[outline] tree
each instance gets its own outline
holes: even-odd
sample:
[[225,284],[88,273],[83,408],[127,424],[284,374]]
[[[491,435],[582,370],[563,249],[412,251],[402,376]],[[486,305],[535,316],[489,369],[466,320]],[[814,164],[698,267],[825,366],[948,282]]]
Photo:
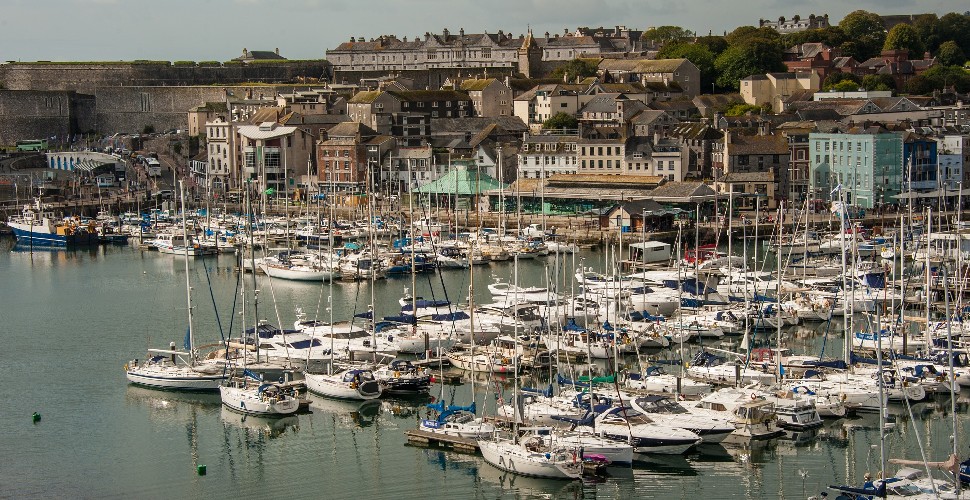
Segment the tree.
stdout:
[[962,66],[966,60],[965,54],[956,42],[950,40],[940,45],[936,55],[938,63],[944,66]]
[[668,43],[680,41],[693,37],[695,33],[678,26],[662,26],[651,28],[643,32],[641,36],[641,40],[646,41],[651,41],[658,44],[664,45]]
[[839,84],[846,81],[851,81],[856,88],[862,84],[861,80],[854,74],[846,72],[837,72],[829,75],[822,84],[821,90],[825,91],[832,90]]
[[750,105],[742,102],[740,103],[733,103],[723,110],[725,116],[732,117],[742,116],[748,113],[761,114],[764,108],[754,105]]
[[954,13],[950,13],[941,17],[938,24],[938,31],[941,42],[953,40],[958,45],[965,54],[970,54],[970,16]]
[[706,46],[715,58],[728,48],[727,42],[723,36],[703,36],[696,39],[695,44]]
[[831,90],[838,92],[851,92],[856,91],[860,88],[858,84],[850,80],[844,80],[831,87]]
[[924,14],[916,17],[912,24],[923,43],[926,50],[933,52],[937,50],[942,41],[939,34],[939,17],[935,14]]
[[766,27],[756,28],[752,26],[740,26],[724,37],[729,46],[733,46],[742,44],[751,39],[756,38],[761,38],[775,41],[781,44],[781,36],[774,28]]
[[863,61],[878,54],[884,43],[886,37],[885,29],[880,16],[874,13],[863,10],[857,10],[846,15],[838,25],[846,35],[847,41],[842,47],[843,55],[854,57],[856,60]]
[[805,43],[823,43],[831,47],[839,47],[848,40],[845,34],[838,26],[831,26],[821,29],[811,29],[799,32],[789,33],[781,36],[781,40],[784,47],[786,48]]
[[682,42],[674,44],[666,45],[659,51],[657,57],[658,59],[679,58],[687,59],[699,68],[701,79],[701,88],[709,88],[716,78],[714,63],[716,58],[706,45]]
[[751,75],[782,71],[786,69],[782,61],[782,50],[779,44],[772,40],[757,37],[748,39],[739,45],[731,46],[715,59],[715,67],[718,73],[717,80],[718,87],[738,89],[740,80]]
[[558,112],[543,123],[543,129],[549,130],[564,129],[576,129],[578,126],[578,120],[573,115],[562,112]]
[[891,29],[886,37],[882,50],[908,50],[912,57],[916,58],[924,52],[924,45],[920,38],[919,34],[915,28],[908,24],[898,24]]
[[597,75],[598,66],[592,60],[576,58],[558,67],[551,73],[550,77],[571,82],[575,80],[577,76],[583,78]]
[[882,91],[896,91],[896,83],[892,76],[884,74],[879,75],[866,75],[862,80],[862,87],[866,90],[873,91],[871,90]]

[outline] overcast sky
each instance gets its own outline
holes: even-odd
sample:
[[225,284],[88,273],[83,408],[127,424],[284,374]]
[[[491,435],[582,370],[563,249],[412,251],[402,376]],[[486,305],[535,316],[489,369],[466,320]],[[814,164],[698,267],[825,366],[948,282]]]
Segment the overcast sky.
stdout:
[[325,51],[354,36],[371,38],[384,33],[411,37],[448,28],[454,33],[463,27],[467,33],[510,31],[517,35],[525,32],[531,24],[534,33],[562,33],[564,28],[625,25],[636,29],[662,25],[679,25],[702,34],[729,31],[740,25],[756,25],[757,19],[828,14],[833,25],[851,10],[864,9],[884,14],[965,12],[969,8],[965,0],[857,0],[853,1],[807,0],[796,2],[777,0],[308,0],[5,0],[0,23],[0,61],[69,60],[227,60],[238,56],[244,47],[254,51],[280,49],[282,56],[293,59],[323,58]]

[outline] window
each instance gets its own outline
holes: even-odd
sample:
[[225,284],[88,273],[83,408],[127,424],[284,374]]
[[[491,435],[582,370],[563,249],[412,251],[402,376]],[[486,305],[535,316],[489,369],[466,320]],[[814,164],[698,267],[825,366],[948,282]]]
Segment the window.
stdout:
[[491,49],[489,48],[483,48],[482,51],[482,57],[485,58],[491,58]]
[[567,107],[567,103],[564,102],[560,104],[561,108],[565,108]]
[[345,160],[343,166],[344,170],[349,170],[350,166],[350,162]]

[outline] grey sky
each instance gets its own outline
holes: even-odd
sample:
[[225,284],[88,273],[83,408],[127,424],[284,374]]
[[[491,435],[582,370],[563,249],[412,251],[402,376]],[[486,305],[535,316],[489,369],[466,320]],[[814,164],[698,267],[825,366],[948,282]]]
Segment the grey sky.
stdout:
[[282,55],[292,59],[322,58],[325,51],[354,36],[373,37],[384,33],[411,37],[448,28],[453,32],[511,31],[518,36],[532,26],[534,33],[562,33],[564,28],[623,25],[638,28],[669,24],[683,26],[701,33],[719,33],[746,24],[756,24],[759,18],[828,13],[834,24],[853,9],[864,9],[884,14],[965,12],[968,8],[964,0],[857,0],[852,2],[828,0],[804,0],[796,3],[780,0],[432,0],[5,0],[0,22],[0,60],[120,60],[143,59],[179,60],[227,60],[239,55],[244,47],[254,50],[280,49]]

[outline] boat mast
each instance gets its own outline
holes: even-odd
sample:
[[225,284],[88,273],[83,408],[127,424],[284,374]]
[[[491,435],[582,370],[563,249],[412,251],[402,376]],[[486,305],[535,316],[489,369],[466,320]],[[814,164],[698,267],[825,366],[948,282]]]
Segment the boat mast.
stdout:
[[181,204],[182,218],[181,222],[184,242],[184,253],[186,280],[187,317],[188,323],[188,347],[191,364],[195,363],[194,339],[191,290],[189,274],[189,249],[190,245],[188,236],[186,219],[187,215],[185,205],[183,181],[179,180],[179,191]]
[[778,212],[778,227],[779,231],[777,237],[778,246],[776,248],[776,282],[777,314],[776,321],[777,325],[776,334],[776,370],[777,382],[781,384],[783,377],[783,369],[781,355],[781,347],[782,325],[784,321],[781,308],[782,300],[782,282],[781,233],[783,226],[784,201],[780,201]]

